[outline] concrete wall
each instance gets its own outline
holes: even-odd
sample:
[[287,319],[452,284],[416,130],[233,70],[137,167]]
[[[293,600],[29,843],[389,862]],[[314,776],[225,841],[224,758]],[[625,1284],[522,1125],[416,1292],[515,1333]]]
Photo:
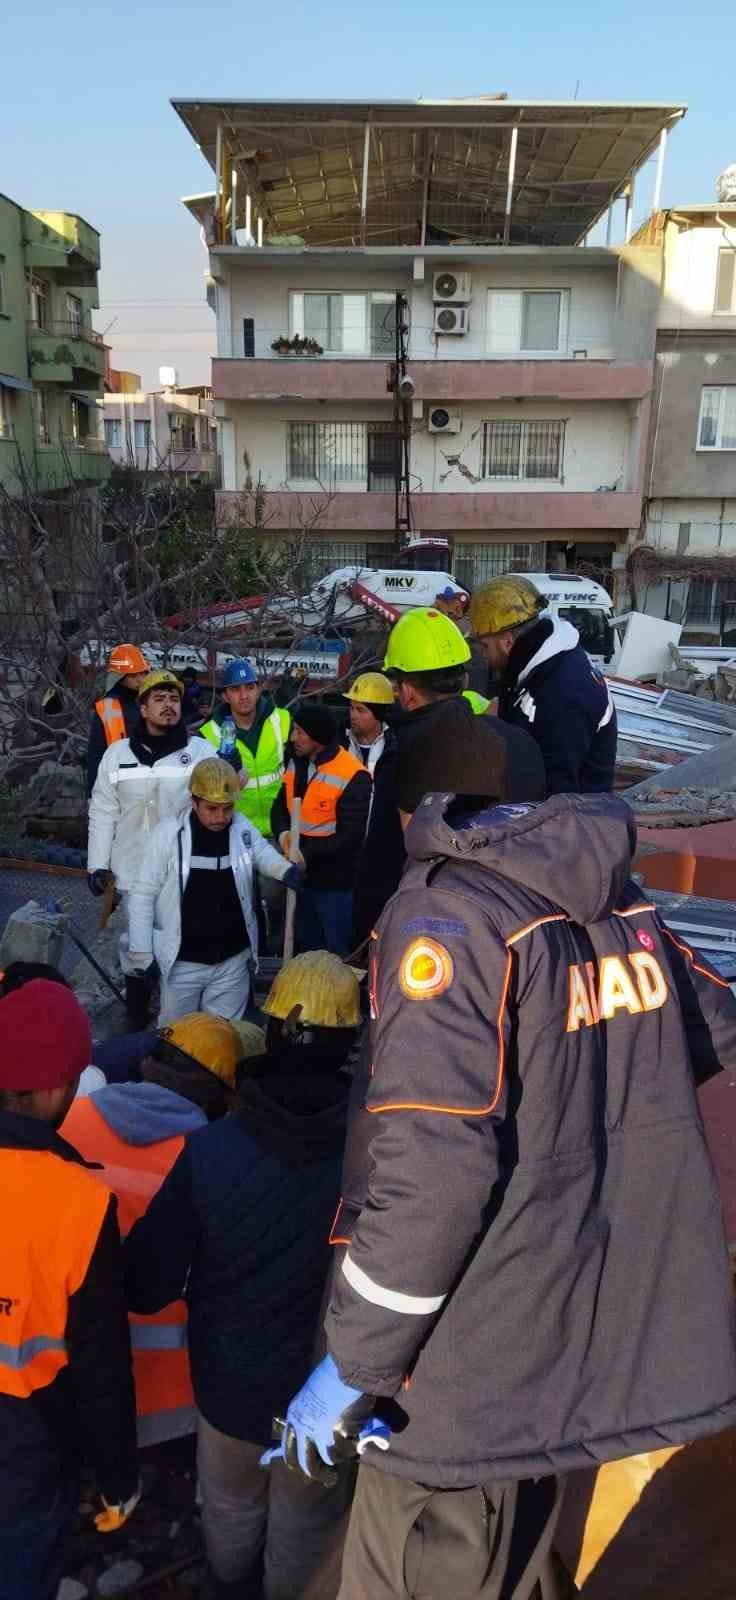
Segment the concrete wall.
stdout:
[[619,359],[652,361],[655,349],[657,317],[660,300],[663,271],[663,255],[660,249],[629,245],[619,252],[618,288],[614,335],[615,353]]
[[651,451],[652,463],[647,492],[655,496],[681,496],[691,498],[734,495],[736,491],[736,451],[698,450],[697,443],[702,388],[707,385],[736,385],[736,331],[733,340],[693,335],[678,343],[669,338],[658,353],[652,411]]
[[[424,282],[414,282],[411,275],[412,259],[410,251],[402,268],[357,271],[328,269],[303,259],[249,266],[248,251],[239,259],[218,260],[215,267],[224,279],[218,283],[218,353],[223,356],[243,356],[243,318],[255,319],[255,357],[271,357],[271,342],[281,334],[290,335],[290,291],[342,291],[355,294],[372,291],[392,294],[401,289],[411,302],[410,359],[478,360],[488,358],[488,290],[495,288],[565,289],[569,294],[569,314],[566,346],[569,357],[575,349],[587,349],[589,359],[612,359],[635,349],[628,329],[617,331],[617,254],[611,253],[610,267],[586,269],[582,250],[579,268],[562,268],[554,264],[535,266],[515,262],[512,249],[500,264],[477,263],[462,269],[471,271],[470,331],[462,336],[436,337],[433,332],[433,271],[441,264],[427,261]],[[646,309],[650,324],[648,350],[652,349],[655,308],[644,293],[637,304]],[[631,250],[627,277],[636,278],[633,259],[657,253]]]
[[707,328],[736,334],[736,315],[714,314],[719,249],[736,247],[736,227],[721,226],[714,215],[707,220],[677,223],[670,218],[665,231],[665,283],[658,316],[658,327],[672,329]]
[[736,474],[732,496],[714,499],[656,498],[649,501],[647,514],[646,541],[661,548],[693,556],[719,551],[725,554],[736,553]]
[[[514,402],[466,405],[461,409],[462,431],[455,435],[429,433],[426,422],[415,424],[412,434],[412,470],[414,491],[453,493],[500,493],[505,489],[522,494],[594,491],[601,487],[628,489],[636,486],[630,479],[629,448],[632,421],[627,404],[561,405],[551,402]],[[384,406],[341,405],[331,416],[320,405],[295,402],[265,406],[229,403],[228,414],[232,419],[236,481],[224,481],[224,488],[243,489],[247,475],[261,475],[269,489],[291,488],[300,492],[320,489],[319,483],[287,480],[287,435],[289,422],[391,422],[392,409],[388,399]],[[485,479],[480,476],[484,422],[496,420],[540,420],[565,418],[566,422],[562,481]]]
[[[4,285],[4,311],[0,318],[0,372],[29,382],[26,333],[27,306],[23,256],[23,211],[11,201],[0,195],[0,254]],[[30,456],[33,444],[32,396],[27,392],[5,389],[4,398],[17,445],[12,438],[0,438],[0,481],[9,487],[16,470],[18,445],[26,458]]]

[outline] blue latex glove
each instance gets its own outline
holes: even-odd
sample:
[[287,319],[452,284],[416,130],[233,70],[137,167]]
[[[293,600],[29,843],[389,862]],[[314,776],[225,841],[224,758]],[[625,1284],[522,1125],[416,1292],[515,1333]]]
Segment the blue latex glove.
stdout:
[[389,1426],[374,1414],[375,1398],[342,1382],[332,1356],[327,1355],[289,1405],[281,1445],[264,1453],[260,1462],[264,1467],[279,1456],[287,1466],[309,1478],[327,1484],[335,1483],[336,1477],[332,1467],[364,1451],[369,1442],[384,1450],[389,1447],[390,1431]]

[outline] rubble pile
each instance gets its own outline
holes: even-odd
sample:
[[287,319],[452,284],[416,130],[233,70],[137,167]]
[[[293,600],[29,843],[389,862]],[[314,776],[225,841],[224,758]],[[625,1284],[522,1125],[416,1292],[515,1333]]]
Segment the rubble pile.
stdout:
[[101,1538],[94,1525],[94,1514],[100,1505],[82,1496],[67,1551],[64,1582],[56,1600],[100,1600],[109,1596],[132,1597],[142,1594],[149,1600],[195,1600],[204,1576],[201,1537],[195,1491],[194,1438],[190,1438],[147,1449],[143,1459],[143,1496],[132,1520],[119,1531]]
[[736,820],[736,788],[722,789],[714,785],[673,790],[664,787],[632,792],[626,796],[641,826],[649,828],[667,828],[700,827],[707,824]]
[[706,674],[686,659],[674,645],[670,644],[669,648],[673,664],[659,674],[657,681],[660,687],[675,689],[701,699],[709,700],[722,704],[736,704],[736,667],[718,665],[713,673]]

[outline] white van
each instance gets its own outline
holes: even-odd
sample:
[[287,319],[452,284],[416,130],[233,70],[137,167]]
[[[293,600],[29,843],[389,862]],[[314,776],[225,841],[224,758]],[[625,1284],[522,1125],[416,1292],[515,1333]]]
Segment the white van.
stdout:
[[567,620],[579,631],[581,644],[594,664],[602,669],[610,668],[618,643],[613,625],[614,613],[610,596],[603,586],[593,580],[574,574],[528,572],[524,573],[508,573],[503,576],[526,578],[540,591],[550,612]]

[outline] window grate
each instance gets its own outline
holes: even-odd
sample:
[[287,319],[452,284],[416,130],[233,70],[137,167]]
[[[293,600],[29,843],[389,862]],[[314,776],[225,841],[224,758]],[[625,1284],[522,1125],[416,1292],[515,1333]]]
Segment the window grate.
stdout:
[[294,481],[316,481],[332,489],[341,486],[352,486],[377,492],[388,492],[393,489],[398,458],[398,441],[391,422],[292,422],[287,425],[287,478]]
[[249,317],[243,319],[243,352],[244,358],[251,359],[255,357],[255,318]]
[[519,572],[545,570],[545,549],[542,543],[487,543],[483,544],[455,544],[454,575],[457,583],[470,592],[491,578],[509,571]]
[[565,420],[518,420],[506,419],[484,423],[481,467],[482,477],[498,479],[562,481]]

